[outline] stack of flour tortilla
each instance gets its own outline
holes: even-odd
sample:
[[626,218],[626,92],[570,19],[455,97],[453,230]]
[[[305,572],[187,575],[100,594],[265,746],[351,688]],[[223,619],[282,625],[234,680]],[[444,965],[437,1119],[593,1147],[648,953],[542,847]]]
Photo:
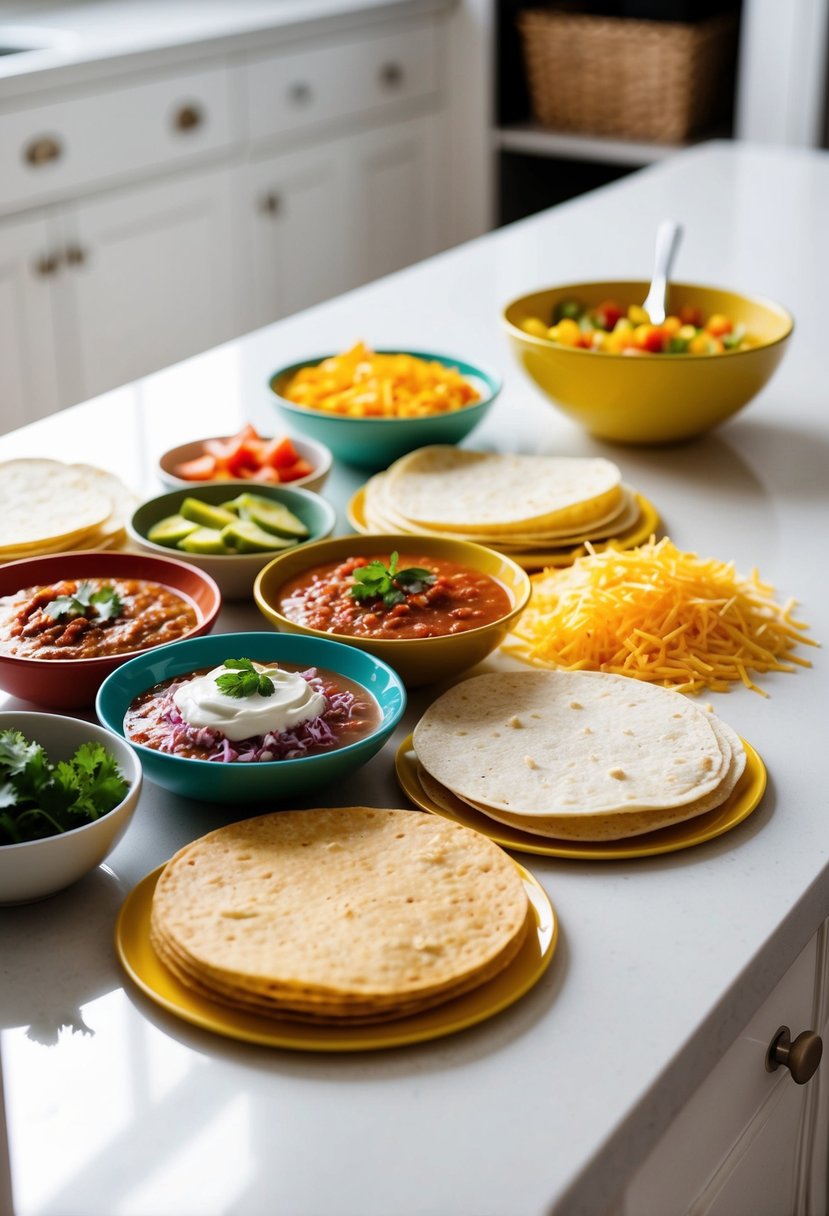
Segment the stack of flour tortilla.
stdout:
[[582,543],[614,537],[637,524],[642,510],[634,490],[623,484],[619,468],[604,458],[561,457],[477,452],[437,444],[407,454],[365,483],[362,511],[366,530],[372,533],[394,532],[415,535],[438,535],[490,545],[507,554],[538,550],[568,550]]
[[623,677],[594,672],[533,671],[481,675],[452,687],[432,704],[414,730],[414,744],[422,787],[437,805],[451,811],[454,798],[494,820],[538,836],[571,841],[609,841],[635,836],[694,818],[720,806],[732,793],[746,765],[745,748],[736,733],[711,713],[672,690]]
[[154,892],[151,917],[151,943],[162,961],[187,988],[235,1009],[305,1022],[344,1025],[382,1022],[415,1014],[480,986],[504,969],[517,954],[532,924],[528,898],[517,865],[483,835],[426,813],[382,808],[348,807],[280,812],[238,822],[212,832],[181,849],[164,868]]
[[0,463],[0,561],[10,561],[72,550],[108,549],[120,546],[126,538],[126,520],[138,501],[116,476],[95,466],[81,463],[67,464],[53,459],[21,458]]

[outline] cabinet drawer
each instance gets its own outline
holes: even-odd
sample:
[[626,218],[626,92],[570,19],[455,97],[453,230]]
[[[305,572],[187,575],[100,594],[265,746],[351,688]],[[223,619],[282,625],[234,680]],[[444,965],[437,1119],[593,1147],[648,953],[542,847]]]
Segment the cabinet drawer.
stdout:
[[109,179],[188,161],[225,146],[231,138],[228,70],[224,66],[186,74],[149,80],[0,114],[0,180],[2,184],[2,205],[6,210]]
[[248,74],[249,131],[254,140],[285,133],[372,109],[380,109],[435,93],[439,86],[437,26],[430,21],[379,35],[356,37],[268,55],[250,62]]
[[[732,1216],[791,1210],[774,1189],[780,1186],[787,1194],[796,1166],[796,1151],[786,1152],[785,1137],[796,1143],[802,1101],[809,1089],[819,1084],[820,1070],[805,1087],[796,1086],[785,1067],[769,1073],[765,1066],[766,1052],[778,1028],[787,1024],[793,1038],[805,1029],[820,1029],[813,1025],[818,939],[813,938],[694,1095],[671,1123],[652,1152],[630,1181],[620,1210],[621,1216],[674,1216],[726,1211]],[[742,1160],[753,1164],[752,1147],[764,1144],[763,1135],[768,1130],[776,1134],[779,1148],[771,1181],[761,1178],[758,1185],[765,1185],[766,1197],[750,1196],[739,1171]],[[729,1189],[735,1179],[743,1188],[743,1199],[737,1202]]]

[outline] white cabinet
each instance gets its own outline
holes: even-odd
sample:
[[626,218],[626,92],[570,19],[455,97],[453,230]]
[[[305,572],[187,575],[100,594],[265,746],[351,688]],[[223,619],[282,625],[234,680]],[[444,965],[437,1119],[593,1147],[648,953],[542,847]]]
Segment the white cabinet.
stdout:
[[47,74],[30,100],[0,106],[0,217],[0,285],[1,424],[5,430],[117,386],[440,251],[448,244],[450,180],[444,162],[448,127],[442,50],[448,21],[431,7],[427,15],[379,16],[370,8],[338,29],[324,21],[325,37],[309,26],[280,39],[278,24],[243,54],[220,42],[189,49],[178,69],[140,72],[140,59],[97,85],[49,88]]
[[57,285],[61,302],[57,320],[65,389],[74,401],[93,396],[224,341],[239,332],[240,320],[235,298],[231,173],[224,168],[67,206],[63,215],[65,272]]
[[46,215],[40,213],[23,219],[0,222],[0,430],[5,431],[52,412],[62,402],[58,392],[56,343],[52,319],[53,285],[60,266],[54,252],[52,225]]
[[93,396],[205,349],[237,334],[241,326],[233,276],[234,267],[231,174],[222,169],[37,212],[22,219],[0,221],[0,421],[3,431],[43,416],[64,405]]
[[707,1079],[665,1131],[659,1143],[634,1176],[612,1216],[824,1216],[829,1208],[827,1181],[827,1128],[829,1124],[829,1059],[823,1061],[809,1082],[797,1085],[785,1066],[768,1072],[765,1062],[770,1045],[781,1025],[789,1027],[793,1040],[804,1030],[819,1032],[825,1041],[829,1026],[827,967],[829,934],[823,925]]
[[441,248],[441,202],[438,187],[438,168],[444,145],[439,125],[431,116],[386,125],[359,135],[354,135],[254,161],[245,167],[243,191],[252,285],[245,314],[249,328],[258,327],[431,255]]
[[349,238],[352,260],[352,279],[354,283],[370,281],[438,252],[441,246],[443,200],[439,188],[439,167],[444,152],[438,120],[433,115],[372,131],[351,140],[347,148],[349,193],[351,204]]
[[242,207],[245,214],[243,224],[248,236],[248,263],[252,276],[246,311],[247,328],[255,328],[316,303],[345,289],[349,282],[347,263],[349,242],[345,234],[347,210],[342,188],[342,157],[338,144],[325,143],[313,149],[260,159],[245,167]]

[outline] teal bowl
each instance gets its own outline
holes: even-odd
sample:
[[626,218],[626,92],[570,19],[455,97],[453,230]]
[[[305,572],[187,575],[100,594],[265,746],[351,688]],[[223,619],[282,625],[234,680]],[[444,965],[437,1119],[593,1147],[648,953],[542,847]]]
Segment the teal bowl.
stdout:
[[381,724],[371,735],[339,749],[302,758],[262,762],[228,763],[180,757],[137,744],[130,744],[138,754],[146,777],[178,795],[210,803],[285,803],[323,787],[332,787],[376,755],[403,716],[406,704],[405,688],[398,674],[385,663],[360,650],[338,642],[303,636],[266,632],[215,635],[172,644],[141,655],[117,668],[100,686],[95,705],[100,723],[124,739],[124,718],[131,701],[157,683],[198,669],[215,667],[229,657],[247,657],[258,662],[283,662],[323,668],[348,678],[367,689],[380,704]]
[[337,458],[349,464],[371,471],[382,469],[407,452],[432,444],[454,444],[460,442],[483,420],[501,390],[501,379],[490,370],[447,355],[417,350],[406,351],[383,349],[380,354],[407,354],[456,369],[479,390],[481,399],[476,403],[452,412],[417,418],[352,418],[322,413],[290,402],[281,395],[281,389],[295,373],[303,368],[316,365],[332,355],[322,355],[305,359],[276,371],[268,382],[287,426],[326,445]]
[[249,480],[206,483],[192,483],[187,487],[157,496],[142,503],[127,522],[127,532],[132,542],[138,549],[156,556],[173,557],[197,567],[216,581],[225,600],[237,600],[250,597],[256,575],[280,550],[249,554],[194,554],[150,541],[147,536],[151,528],[165,517],[178,513],[185,498],[196,498],[216,507],[244,492],[249,492],[282,504],[300,519],[308,529],[309,535],[301,544],[322,540],[330,535],[336,523],[336,512],[331,504],[314,492],[296,487],[268,485]]

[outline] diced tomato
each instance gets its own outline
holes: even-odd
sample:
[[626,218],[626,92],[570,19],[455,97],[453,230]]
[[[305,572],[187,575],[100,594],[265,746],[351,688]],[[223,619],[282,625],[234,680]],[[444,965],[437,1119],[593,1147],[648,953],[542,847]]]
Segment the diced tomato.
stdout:
[[246,479],[262,483],[273,484],[279,484],[282,480],[281,472],[267,465],[263,465],[256,470],[245,474]]
[[264,444],[261,453],[261,462],[275,469],[289,468],[299,459],[299,455],[289,437],[277,437]]
[[249,442],[242,442],[236,448],[226,459],[225,463],[228,473],[233,477],[240,477],[245,470],[255,470],[262,466],[259,453],[259,444],[254,445]]
[[684,306],[679,309],[678,315],[683,325],[689,324],[698,328],[702,327],[704,320],[704,316],[701,308],[692,306]]
[[290,482],[309,475],[313,472],[313,466],[306,460],[302,458],[298,458],[292,466],[278,469],[278,476],[280,481],[285,482]]
[[186,462],[183,462],[175,466],[173,471],[177,477],[188,480],[201,481],[211,480],[216,475],[216,461],[213,455],[205,454]]

